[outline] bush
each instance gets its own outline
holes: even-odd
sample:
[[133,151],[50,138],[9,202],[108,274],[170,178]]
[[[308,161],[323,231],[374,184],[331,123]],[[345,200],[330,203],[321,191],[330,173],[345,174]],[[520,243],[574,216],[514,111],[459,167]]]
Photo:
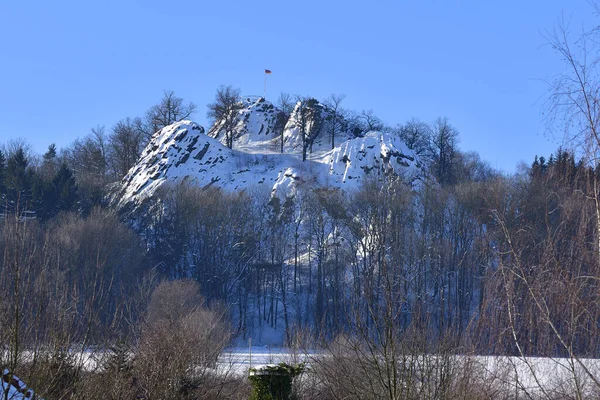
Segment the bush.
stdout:
[[154,292],[151,298],[146,322],[134,360],[134,372],[141,394],[148,399],[179,399],[202,387],[206,381],[213,381],[214,369],[218,357],[224,348],[229,344],[230,334],[224,321],[224,313],[204,307],[204,301],[200,295],[198,284],[193,281],[162,282]]
[[304,372],[304,364],[300,364],[293,366],[284,363],[280,363],[279,365],[254,368],[249,369],[250,376],[248,377],[252,384],[252,392],[250,400],[286,400],[291,398],[292,394],[292,386],[293,378]]

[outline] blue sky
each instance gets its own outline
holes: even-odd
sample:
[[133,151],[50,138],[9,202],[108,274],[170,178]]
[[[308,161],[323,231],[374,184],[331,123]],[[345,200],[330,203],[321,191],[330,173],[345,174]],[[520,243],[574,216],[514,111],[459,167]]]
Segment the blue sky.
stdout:
[[89,133],[91,128],[103,124],[109,129],[121,118],[140,116],[169,90],[199,106],[194,120],[206,126],[206,107],[220,84],[238,86],[244,94],[262,94],[264,67],[272,70],[267,83],[267,99],[275,101],[280,91],[324,99],[332,93],[346,93],[345,107],[357,110],[370,109],[388,124],[394,125],[415,117],[429,123],[439,116],[447,117],[460,133],[460,149],[477,152],[493,166],[513,173],[519,161],[531,162],[535,154],[546,155],[557,149],[561,139],[548,137],[542,114],[549,91],[548,81],[564,69],[558,58],[545,43],[544,35],[564,15],[575,33],[595,25],[598,20],[586,0],[486,1],[408,0],[359,2],[349,1],[183,1],[129,0],[81,1],[5,0],[0,5],[0,144],[15,138],[24,138],[41,154],[53,141],[60,148]]

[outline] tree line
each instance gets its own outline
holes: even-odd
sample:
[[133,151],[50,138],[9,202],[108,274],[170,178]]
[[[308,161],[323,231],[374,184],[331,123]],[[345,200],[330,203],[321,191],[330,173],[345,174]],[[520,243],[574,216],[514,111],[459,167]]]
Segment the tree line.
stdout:
[[[551,211],[541,203],[551,195],[542,195],[557,181],[583,195],[595,181],[582,176],[595,176],[594,169],[582,160],[575,164],[575,154],[561,149],[548,159],[536,158],[530,167],[513,176],[503,175],[478,158],[476,153],[464,153],[458,148],[459,132],[443,117],[430,125],[414,119],[395,127],[379,127],[399,136],[419,156],[429,174],[416,189],[400,177],[368,178],[356,193],[327,188],[299,191],[294,197],[280,198],[256,190],[229,194],[216,189],[204,189],[181,183],[163,187],[146,206],[149,211],[135,229],[143,244],[139,255],[167,279],[196,279],[208,304],[219,301],[230,305],[236,335],[246,337],[272,330],[284,332],[282,340],[289,342],[300,331],[331,339],[353,325],[350,311],[357,301],[380,302],[382,280],[390,270],[395,280],[390,284],[402,289],[397,300],[398,321],[405,329],[426,316],[432,334],[440,338],[449,330],[462,335],[484,318],[492,277],[496,277],[504,231],[515,217],[509,213],[519,211],[518,222],[533,227],[548,219],[536,212],[526,213],[526,209]],[[107,165],[121,165],[121,143],[132,143],[126,122],[119,122],[106,143],[101,129],[59,153],[53,144],[40,159],[31,153],[25,142],[12,142],[5,146],[0,158],[0,186],[4,220],[15,214],[22,220],[34,219],[44,230],[71,214],[85,219],[101,210],[108,183],[116,178]],[[168,91],[162,101],[148,112],[147,124],[153,129],[194,109]],[[536,335],[528,340],[532,352],[538,348]],[[557,204],[552,216],[559,222],[562,209]],[[508,343],[500,351],[515,351]],[[566,172],[570,178],[556,177]]]
[[[182,182],[163,188],[152,201],[165,207],[135,231],[120,221],[116,212],[96,207],[85,217],[77,211],[64,211],[46,221],[12,214],[1,218],[0,274],[3,296],[1,302],[2,341],[9,350],[1,362],[44,393],[68,393],[67,387],[75,387],[72,397],[100,383],[96,379],[109,373],[117,398],[127,398],[133,393],[162,393],[160,398],[181,398],[181,392],[171,393],[170,384],[198,397],[195,388],[210,383],[219,393],[237,380],[227,375],[216,380],[208,372],[215,355],[208,349],[221,349],[234,337],[257,340],[275,331],[282,332],[285,344],[319,346],[331,352],[336,363],[318,360],[319,379],[339,391],[353,387],[361,393],[364,375],[340,374],[340,367],[380,380],[382,374],[390,382],[377,390],[391,389],[396,395],[408,389],[394,380],[394,373],[408,373],[422,354],[502,354],[522,356],[565,356],[577,359],[597,356],[600,279],[595,192],[599,171],[562,148],[553,156],[536,158],[529,167],[512,176],[500,175],[478,160],[463,154],[453,161],[453,183],[424,182],[416,190],[400,177],[368,180],[353,194],[325,187],[281,199],[264,192],[227,193],[215,188],[204,189]],[[107,365],[91,375],[71,351],[95,346],[112,355]],[[444,375],[443,358],[427,360],[439,380],[431,390],[451,390],[452,377]],[[200,363],[208,373],[190,382],[190,367]],[[23,357],[32,351],[36,354],[36,366]],[[167,288],[160,280],[183,282]],[[177,383],[155,386],[170,379],[176,375]],[[381,362],[388,363],[388,370],[374,369]],[[178,295],[190,303],[181,309]],[[56,368],[67,375],[52,375]],[[184,352],[197,347],[198,353]]]

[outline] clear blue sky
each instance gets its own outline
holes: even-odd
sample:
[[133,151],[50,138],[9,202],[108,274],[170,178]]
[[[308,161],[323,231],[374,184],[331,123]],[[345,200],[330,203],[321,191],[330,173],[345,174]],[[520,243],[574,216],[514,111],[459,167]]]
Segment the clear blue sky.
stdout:
[[535,154],[547,154],[557,149],[560,140],[549,141],[541,113],[549,89],[546,81],[564,69],[545,41],[543,36],[564,13],[576,32],[597,24],[598,20],[586,0],[486,1],[417,0],[373,1],[234,1],[130,0],[81,1],[3,0],[0,5],[0,144],[22,136],[41,154],[52,141],[62,148],[100,124],[109,128],[122,118],[140,116],[160,99],[165,88],[198,105],[194,120],[206,126],[206,108],[220,83],[239,87],[244,94],[262,94],[264,67],[274,71],[268,78],[267,99],[274,101],[280,92],[325,98],[332,93],[346,93],[345,106],[356,110],[371,109],[388,124],[394,125],[415,117],[427,122],[444,115],[460,132],[460,149],[477,152],[493,166],[512,173],[520,160],[531,162]]

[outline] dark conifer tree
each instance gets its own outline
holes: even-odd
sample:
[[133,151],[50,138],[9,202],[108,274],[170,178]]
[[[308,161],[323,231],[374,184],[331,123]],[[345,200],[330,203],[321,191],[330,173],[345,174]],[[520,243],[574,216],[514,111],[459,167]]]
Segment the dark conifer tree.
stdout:
[[7,211],[10,213],[18,212],[23,213],[29,210],[31,199],[32,174],[28,169],[28,161],[24,149],[20,147],[8,158],[7,162],[5,182],[6,188],[6,197]]
[[42,164],[40,170],[40,174],[45,181],[50,181],[56,173],[59,166],[57,158],[57,153],[56,146],[54,143],[50,145],[49,144],[47,152],[43,154],[43,159]]
[[36,217],[45,220],[53,215],[53,205],[54,203],[52,190],[50,181],[45,179],[44,178],[43,172],[39,173],[31,174],[31,200],[29,208],[33,208]]
[[55,209],[57,212],[64,211],[70,211],[76,208],[78,200],[77,187],[74,175],[65,163],[62,163],[53,180],[51,185],[52,191],[55,197]]
[[78,198],[76,182],[74,175],[65,163],[62,163],[50,181],[43,178],[42,174],[34,174],[32,177],[32,203],[35,207],[36,217],[42,220],[46,220],[55,216],[62,211],[71,211],[76,210],[78,203]]
[[5,184],[6,164],[6,160],[4,155],[2,151],[0,149],[0,200],[3,200],[5,192]]

